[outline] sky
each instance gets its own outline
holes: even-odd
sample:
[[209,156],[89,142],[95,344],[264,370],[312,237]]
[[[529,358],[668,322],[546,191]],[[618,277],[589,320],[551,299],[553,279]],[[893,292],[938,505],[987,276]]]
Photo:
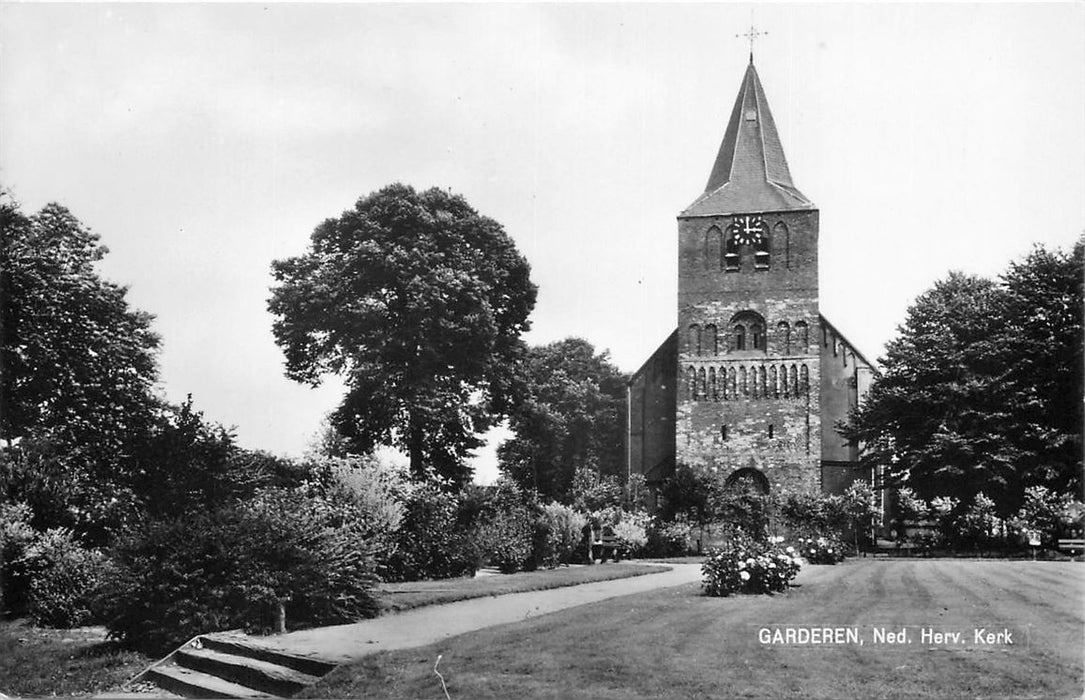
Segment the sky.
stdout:
[[[1085,231],[1085,3],[529,4],[46,4],[4,2],[0,4],[0,180],[27,213],[58,201],[101,236],[111,252],[99,267],[104,277],[128,286],[131,305],[154,314],[162,342],[161,391],[174,402],[190,394],[207,418],[234,428],[241,446],[300,456],[344,391],[334,376],[315,389],[287,380],[267,309],[273,260],[304,254],[313,227],[392,181],[451,189],[504,226],[528,261],[539,293],[527,341],[536,345],[576,335],[605,350],[622,371],[635,371],[676,326],[677,215],[703,191],[749,56],[748,27],[767,32],[754,46],[755,59],[797,187],[820,209],[820,311],[872,361],[880,357],[914,299],[953,270],[994,277],[1037,244],[1066,249]],[[492,444],[476,459],[477,479],[486,483],[496,475]]]

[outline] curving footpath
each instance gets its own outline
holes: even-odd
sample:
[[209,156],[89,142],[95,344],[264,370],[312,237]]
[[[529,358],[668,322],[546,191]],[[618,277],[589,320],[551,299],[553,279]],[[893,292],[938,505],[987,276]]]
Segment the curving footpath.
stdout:
[[236,633],[214,633],[196,637],[133,679],[132,686],[146,684],[187,697],[250,698],[288,697],[311,684],[337,666],[355,661],[374,653],[423,646],[464,633],[534,617],[585,604],[646,591],[700,582],[700,564],[666,564],[661,571],[617,580],[595,582],[539,591],[507,594],[422,607],[355,623],[310,629],[272,637],[253,637]]
[[261,645],[295,655],[312,657],[340,664],[350,662],[375,652],[424,646],[443,639],[492,626],[518,621],[576,606],[649,590],[682,585],[701,581],[701,566],[697,564],[668,564],[671,570],[616,580],[589,583],[547,590],[508,594],[424,607],[350,624],[304,630],[273,637],[261,638]]

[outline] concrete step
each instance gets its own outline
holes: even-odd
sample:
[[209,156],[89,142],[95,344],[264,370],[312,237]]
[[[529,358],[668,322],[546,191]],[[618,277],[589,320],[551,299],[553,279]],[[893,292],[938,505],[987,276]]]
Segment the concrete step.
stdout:
[[319,678],[337,667],[336,663],[315,658],[293,655],[251,642],[248,638],[232,634],[218,633],[200,636],[199,641],[204,648],[229,654],[265,661],[292,669]]
[[243,685],[231,682],[210,674],[168,663],[153,667],[144,674],[146,679],[167,690],[191,698],[269,698],[275,696]]
[[224,680],[242,685],[264,693],[277,696],[289,696],[316,682],[319,677],[277,663],[234,654],[207,648],[196,648],[190,645],[177,651],[173,661],[179,666],[216,676]]

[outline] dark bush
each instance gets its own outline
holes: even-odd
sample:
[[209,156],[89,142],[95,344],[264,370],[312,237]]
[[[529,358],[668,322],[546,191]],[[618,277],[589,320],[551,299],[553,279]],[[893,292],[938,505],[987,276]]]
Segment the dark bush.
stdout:
[[672,557],[683,556],[690,552],[689,541],[690,526],[682,522],[668,522],[653,518],[647,530],[646,556],[657,557]]
[[239,627],[260,630],[273,628],[281,602],[285,608],[286,621],[291,627],[348,622],[377,614],[376,605],[370,594],[376,567],[359,521],[350,505],[306,496],[294,491],[270,490],[249,503],[231,506],[206,514],[200,513],[147,522],[119,542],[115,550],[115,565],[102,588],[100,603],[111,636],[148,653],[160,653],[196,634]]
[[479,564],[479,551],[470,533],[472,525],[469,518],[462,517],[460,500],[455,494],[444,491],[438,485],[428,483],[414,486],[405,498],[405,512],[395,539],[395,547],[381,567],[381,577],[389,581],[405,581],[450,578],[473,575]]
[[523,569],[531,557],[536,533],[536,520],[531,511],[523,506],[516,506],[489,516],[478,526],[475,532],[476,541],[485,561],[494,566],[504,573],[514,573]]
[[33,542],[37,534],[30,524],[32,513],[30,507],[23,503],[0,503],[0,612],[6,611],[14,615],[25,614],[30,582],[26,575],[23,557],[27,549]]

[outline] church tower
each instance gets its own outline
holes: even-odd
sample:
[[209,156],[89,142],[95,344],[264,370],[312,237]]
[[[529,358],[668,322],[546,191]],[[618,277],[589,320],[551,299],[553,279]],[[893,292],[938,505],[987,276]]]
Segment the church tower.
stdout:
[[820,416],[821,352],[818,295],[818,210],[793,184],[777,129],[751,56],[704,192],[678,216],[678,315],[673,462],[716,472],[732,483],[742,481],[760,490],[817,491],[821,485],[822,429]]

